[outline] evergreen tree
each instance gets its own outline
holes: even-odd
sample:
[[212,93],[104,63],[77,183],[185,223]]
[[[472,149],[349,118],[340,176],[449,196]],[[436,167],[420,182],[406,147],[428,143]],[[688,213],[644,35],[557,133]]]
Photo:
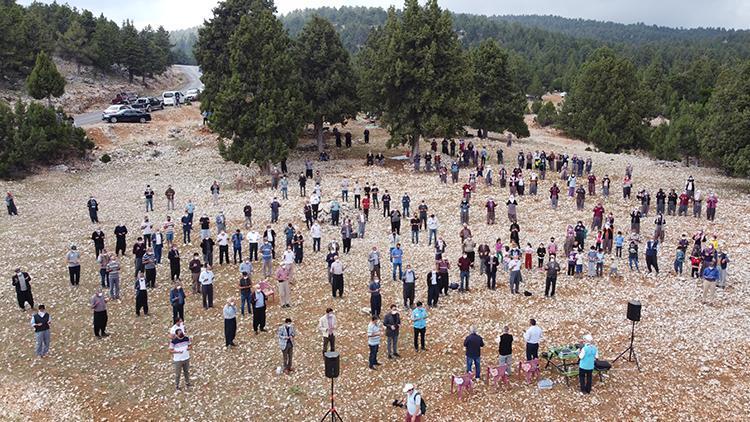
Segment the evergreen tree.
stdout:
[[229,42],[231,76],[214,100],[213,128],[224,138],[230,140],[230,146],[220,147],[225,158],[247,165],[253,162],[266,169],[271,162],[278,162],[286,158],[289,150],[295,146],[304,122],[305,108],[301,93],[301,84],[298,68],[295,62],[289,37],[267,1],[253,0],[248,14],[242,17]]
[[130,83],[132,83],[135,76],[143,74],[145,65],[146,57],[145,51],[140,34],[131,21],[126,20],[121,27],[119,39],[120,41],[120,64],[125,67],[128,73]]
[[92,59],[95,66],[100,69],[105,71],[110,70],[113,65],[120,62],[122,54],[119,28],[117,24],[107,19],[103,15],[96,19],[96,25],[91,40]]
[[540,107],[537,115],[535,119],[538,124],[543,127],[555,124],[558,119],[558,112],[555,106],[552,102],[547,101]]
[[540,97],[544,95],[545,91],[540,78],[538,74],[535,73],[528,87],[527,92],[528,94],[533,96]]
[[303,98],[308,107],[309,114],[306,118],[313,123],[319,152],[323,152],[323,125],[326,121],[332,124],[343,123],[348,119],[356,116],[357,109],[355,76],[350,61],[349,54],[344,48],[339,37],[331,23],[318,16],[314,16],[301,31],[296,42],[296,58],[301,74]]
[[602,150],[610,152],[631,148],[644,147],[645,133],[642,121],[645,116],[645,109],[634,66],[627,59],[617,56],[607,47],[598,50],[584,63],[571,91],[564,102],[562,113],[564,127],[573,135],[592,142]]
[[727,69],[720,74],[710,99],[707,103],[705,125],[700,137],[702,155],[712,164],[719,165],[731,175],[746,177],[750,174],[750,61],[746,61],[734,68]]
[[519,137],[529,137],[528,127],[524,121],[524,111],[527,107],[527,102],[524,94],[519,91],[513,83],[508,67],[508,54],[500,48],[499,44],[494,40],[486,40],[477,47],[471,50],[470,57],[473,79],[473,87],[479,104],[475,109],[472,120],[472,125],[478,129],[483,138],[487,136],[487,131],[502,132],[507,130],[515,134]]
[[381,74],[380,83],[382,119],[390,134],[389,146],[404,144],[410,145],[414,154],[419,153],[419,141],[421,137],[448,136],[463,132],[463,125],[468,123],[472,107],[472,98],[468,89],[470,85],[470,74],[466,71],[467,59],[452,28],[451,14],[440,9],[436,0],[428,0],[423,8],[416,0],[406,0],[403,13],[399,17],[391,7],[384,29],[384,34],[376,50],[381,59],[376,62],[377,72]]
[[80,68],[82,64],[88,65],[91,64],[91,52],[89,46],[87,33],[83,26],[75,19],[70,25],[65,33],[58,39],[58,49],[62,58],[75,62],[77,65],[77,70],[80,74]]
[[40,52],[37,56],[35,65],[26,82],[29,95],[38,100],[46,98],[50,107],[51,105],[51,99],[53,96],[57,98],[63,95],[66,82],[62,75],[59,73],[55,64],[45,52]]
[[[218,94],[231,77],[229,40],[239,24],[241,18],[249,13],[251,5],[255,0],[226,0],[221,2],[213,10],[213,17],[205,23],[199,30],[198,40],[194,49],[194,55],[202,71],[201,79],[205,88],[201,94],[201,109],[206,110],[213,110],[213,102]],[[267,0],[263,2],[265,6],[271,8],[275,11],[272,1]]]

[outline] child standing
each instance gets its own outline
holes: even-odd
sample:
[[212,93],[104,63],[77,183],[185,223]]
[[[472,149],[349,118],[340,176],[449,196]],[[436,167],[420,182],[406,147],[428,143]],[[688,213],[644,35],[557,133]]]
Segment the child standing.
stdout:
[[685,253],[679,246],[676,251],[676,257],[674,263],[674,269],[676,274],[681,275],[683,270],[683,265],[685,258]]

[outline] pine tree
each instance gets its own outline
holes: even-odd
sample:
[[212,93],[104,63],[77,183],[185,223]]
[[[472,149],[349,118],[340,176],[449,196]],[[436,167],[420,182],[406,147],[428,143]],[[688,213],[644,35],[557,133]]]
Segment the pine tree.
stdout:
[[384,34],[376,49],[379,59],[375,64],[376,70],[381,76],[376,82],[380,83],[382,119],[390,134],[389,146],[407,143],[415,154],[419,152],[419,142],[422,137],[449,136],[463,132],[463,127],[469,120],[472,107],[472,97],[470,93],[470,74],[467,70],[467,59],[453,30],[451,13],[440,9],[436,0],[428,0],[423,8],[415,0],[405,0],[403,15],[398,16],[391,7],[384,29]]
[[51,108],[51,98],[54,97],[58,98],[64,94],[66,82],[62,75],[59,73],[55,64],[46,53],[42,51],[37,56],[35,65],[26,82],[29,95],[38,100],[46,98]]
[[332,124],[345,123],[347,119],[354,117],[357,113],[356,88],[356,80],[350,61],[349,54],[344,48],[338,35],[330,22],[316,15],[305,26],[300,33],[296,42],[295,55],[301,74],[303,96],[309,112],[307,119],[313,123],[319,152],[323,152],[323,125],[326,121]]
[[[194,48],[194,54],[202,72],[201,79],[205,88],[201,94],[201,109],[206,110],[213,110],[213,101],[231,77],[229,40],[239,24],[242,17],[249,13],[253,0],[225,0],[213,9],[213,17],[205,23],[199,30],[198,40]],[[265,0],[264,6],[275,9],[271,0]]]
[[529,136],[528,128],[524,120],[524,112],[527,107],[525,96],[516,87],[512,81],[508,67],[508,55],[495,40],[486,40],[470,52],[473,80],[473,88],[479,104],[475,109],[472,120],[472,125],[481,131],[482,137],[486,137],[487,131],[502,132],[507,130],[521,137]]
[[552,102],[548,101],[543,103],[540,108],[536,117],[536,120],[539,125],[544,127],[555,124],[558,119],[558,112],[555,106]]
[[96,26],[91,38],[91,45],[92,59],[95,66],[100,69],[106,71],[110,70],[113,65],[120,62],[122,57],[120,32],[117,24],[107,19],[103,15],[96,19]]
[[645,128],[642,121],[646,114],[646,110],[634,67],[627,59],[616,56],[609,48],[601,48],[593,53],[583,65],[570,93],[567,97],[562,110],[563,126],[573,135],[592,142],[602,150],[612,152],[631,148],[636,149],[645,145]]
[[138,31],[130,20],[126,20],[121,27],[119,36],[121,53],[119,59],[120,63],[124,66],[128,73],[130,83],[133,82],[134,76],[143,74],[146,59],[144,46],[141,43],[142,40]]
[[77,66],[77,72],[80,73],[81,65],[88,65],[92,62],[91,57],[92,55],[89,46],[87,33],[83,26],[75,19],[70,25],[65,33],[58,39],[58,47],[61,57],[70,61],[76,62]]
[[230,146],[222,147],[224,158],[247,165],[254,162],[265,169],[272,162],[278,162],[286,158],[289,150],[295,146],[304,122],[305,106],[302,98],[299,72],[292,53],[291,42],[281,23],[274,14],[274,10],[266,1],[255,0],[251,3],[249,13],[242,17],[229,42],[231,76],[214,100],[214,129],[224,138],[230,140]]

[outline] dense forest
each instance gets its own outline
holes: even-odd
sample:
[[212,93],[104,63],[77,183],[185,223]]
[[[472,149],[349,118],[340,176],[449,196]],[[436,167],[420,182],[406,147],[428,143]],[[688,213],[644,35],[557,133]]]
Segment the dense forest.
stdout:
[[56,55],[81,65],[90,65],[104,72],[122,71],[128,74],[131,80],[136,77],[146,78],[164,72],[173,61],[168,31],[161,27],[155,29],[149,26],[139,30],[128,20],[119,25],[103,16],[95,17],[89,10],[79,10],[64,4],[53,3],[49,4],[35,2],[25,8],[12,0],[5,0],[0,3],[0,40],[4,41],[0,54],[0,73],[6,83],[26,77],[30,73],[39,52],[44,51],[51,55]]
[[198,37],[198,26],[181,30],[170,31],[170,41],[172,44],[172,50],[171,48],[174,63],[189,65],[196,65],[197,63],[194,54],[193,49]]

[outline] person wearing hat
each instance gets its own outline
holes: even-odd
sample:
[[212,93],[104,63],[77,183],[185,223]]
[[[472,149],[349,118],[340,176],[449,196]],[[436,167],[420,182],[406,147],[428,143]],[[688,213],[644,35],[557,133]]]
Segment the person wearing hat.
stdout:
[[421,409],[422,405],[421,401],[421,393],[415,390],[414,384],[408,383],[403,386],[403,391],[406,395],[405,403],[406,413],[405,422],[421,422],[422,418],[422,414]]
[[34,304],[30,282],[32,278],[30,276],[27,272],[23,272],[20,267],[15,269],[15,273],[12,277],[12,284],[15,288],[18,304],[21,309],[25,311],[25,305],[27,301],[33,310]]
[[49,314],[46,312],[45,305],[41,304],[38,307],[38,311],[31,318],[31,324],[35,331],[36,347],[36,355],[41,358],[47,357],[49,352],[50,338],[50,323],[51,319]]
[[582,337],[585,342],[579,353],[579,379],[581,392],[588,395],[591,391],[592,385],[592,376],[595,365],[595,360],[598,359],[598,349],[592,344],[593,338],[591,334],[587,334]]
[[72,244],[69,251],[66,256],[66,262],[69,272],[70,282],[72,286],[78,286],[80,281],[80,254],[77,250],[77,246],[74,244]]

